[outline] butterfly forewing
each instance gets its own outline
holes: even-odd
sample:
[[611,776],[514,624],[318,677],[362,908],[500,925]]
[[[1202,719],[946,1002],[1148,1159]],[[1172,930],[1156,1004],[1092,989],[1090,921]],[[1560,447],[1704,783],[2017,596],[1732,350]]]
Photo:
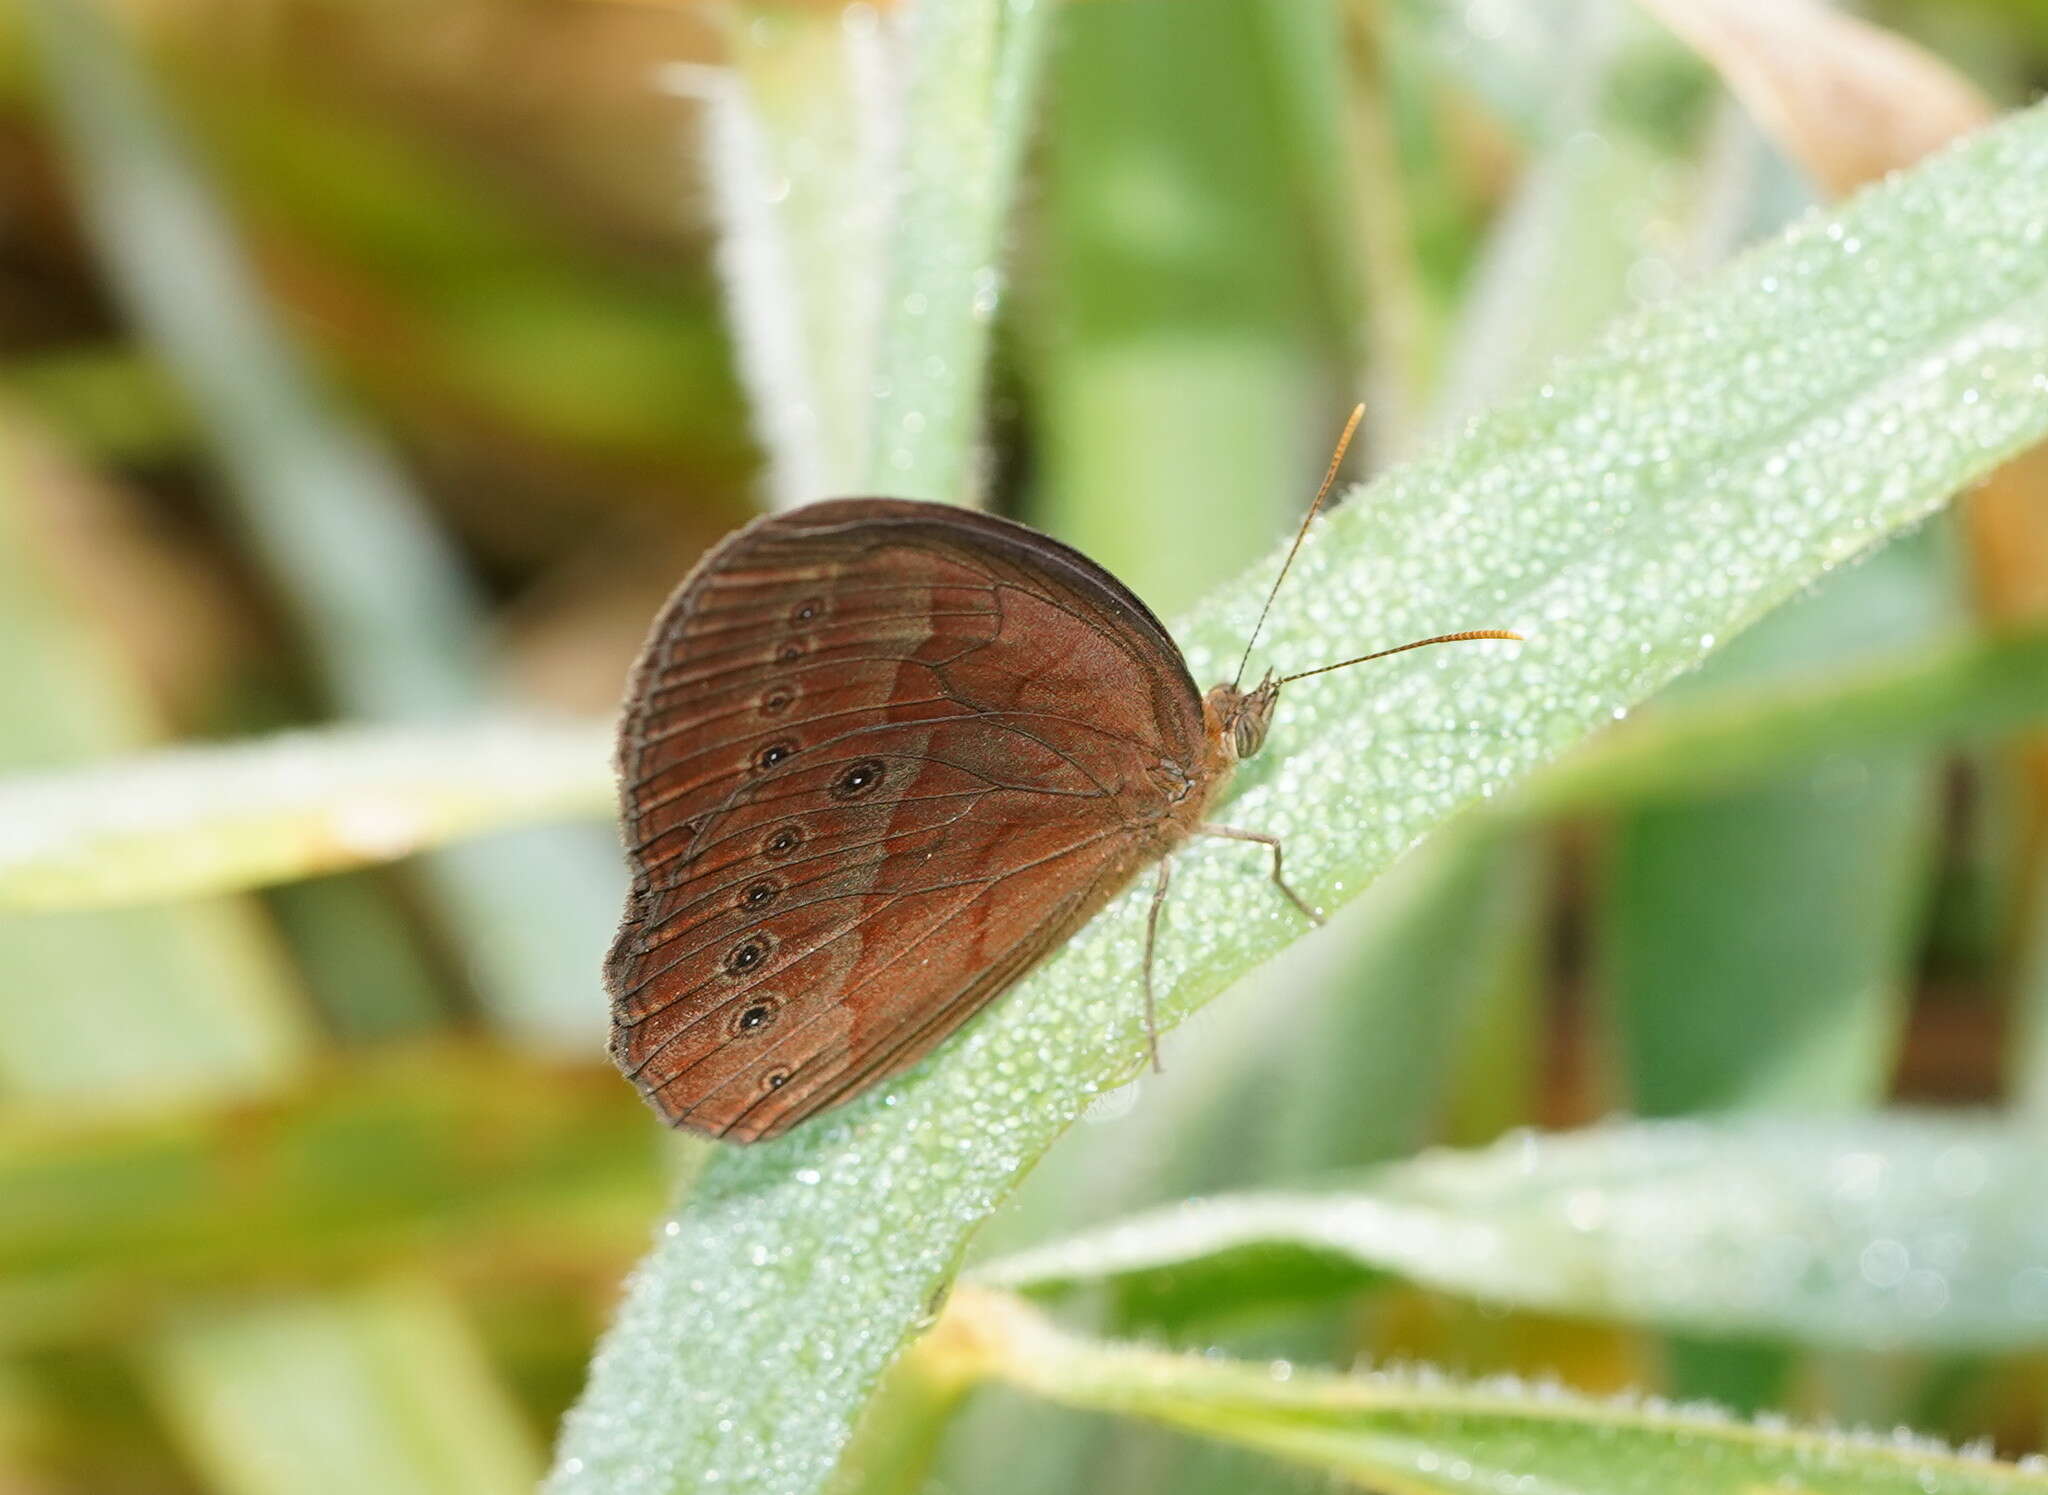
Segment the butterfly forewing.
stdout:
[[1203,763],[1202,706],[1171,639],[1126,588],[1081,556],[1020,526],[959,510],[888,500],[840,500],[754,523],[720,546],[685,581],[658,619],[631,684],[621,739],[622,804],[635,888],[607,964],[619,1064],[671,1123],[743,1140],[771,1135],[917,1059],[1089,915],[1174,838]]

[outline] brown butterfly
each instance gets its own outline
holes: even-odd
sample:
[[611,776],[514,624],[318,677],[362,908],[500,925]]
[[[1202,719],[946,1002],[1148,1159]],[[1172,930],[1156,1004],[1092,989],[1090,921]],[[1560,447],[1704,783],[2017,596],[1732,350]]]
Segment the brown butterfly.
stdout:
[[[1263,745],[1281,686],[1306,674],[1197,690],[1175,642],[1138,597],[1084,555],[1021,524],[945,505],[877,498],[826,501],[752,522],[707,553],[663,607],[631,677],[619,744],[622,812],[633,887],[606,964],[616,1062],[669,1124],[739,1141],[772,1137],[911,1065],[1023,974],[1154,862],[1160,866],[1146,932],[1147,1033],[1153,1033],[1151,959],[1172,849],[1198,833],[1269,847],[1275,885],[1309,919],[1318,916],[1285,882],[1278,839],[1206,820],[1236,765]],[[1488,630],[1445,635],[1342,662],[1346,665],[1438,642],[1517,635]],[[1319,507],[1344,455],[1341,442],[1316,503]]]

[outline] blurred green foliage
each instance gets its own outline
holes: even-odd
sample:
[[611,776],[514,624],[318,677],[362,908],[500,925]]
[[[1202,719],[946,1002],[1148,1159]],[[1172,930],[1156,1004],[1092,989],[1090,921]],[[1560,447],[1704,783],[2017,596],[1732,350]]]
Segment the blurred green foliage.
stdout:
[[[1080,543],[1163,609],[1182,609],[1268,550],[1312,490],[1343,407],[1369,396],[1368,466],[1421,452],[1797,216],[1813,184],[1704,63],[1625,0],[900,0],[894,5],[447,0],[416,10],[341,0],[14,0],[0,27],[0,797],[0,1487],[72,1492],[501,1492],[532,1487],[629,1264],[707,1149],[663,1138],[602,1060],[601,922],[615,895],[598,740],[648,616],[691,558],[750,509],[844,486],[988,502]],[[860,1420],[837,1490],[1457,1488],[1479,1477],[1591,1492],[1791,1482],[1816,1490],[2048,1489],[2038,1469],[1534,1394],[1325,1376],[1377,1358],[1684,1395],[2033,1453],[2048,1429],[2048,1239],[2003,1121],[1876,1118],[1888,1103],[1995,1110],[2048,1093],[2047,492],[2017,467],[1988,496],[1820,583],[1514,801],[1466,818],[1175,1038],[1168,1073],[1067,1131],[975,1240],[977,1255],[1067,1249],[1058,1335],[1012,1298],[977,1286],[879,1391],[848,1373],[819,1422]],[[1766,1309],[1741,1315],[1640,1276],[1680,1226],[1585,1217],[1653,1193],[1664,1169],[1700,1179],[1688,1250],[1787,1251],[1918,1320],[1890,1336]],[[1864,11],[2017,108],[2048,74],[2048,9],[1889,0]],[[1090,1261],[1090,1226],[1216,1191],[1288,1203],[1219,1244],[1174,1236],[1141,1266]],[[1355,1170],[1524,1125],[1577,1129],[1610,1111],[1701,1120],[1687,1174],[1626,1129]],[[1484,721],[1357,750],[1422,763],[1486,753]],[[567,1454],[561,1489],[694,1490],[710,1467],[614,1480]],[[711,1174],[712,1229],[752,1239],[734,1164]],[[1443,1234],[1332,1239],[1393,1200]],[[1452,1270],[1478,1230],[1525,1275]],[[1116,1343],[1135,1335],[1238,1358],[1209,1368]],[[600,1376],[583,1434],[623,1413]],[[247,750],[175,758],[154,748],[248,739]],[[757,1487],[817,1489],[799,1458]],[[1400,608],[1314,621],[1347,637]],[[275,728],[330,723],[331,739],[272,742]],[[1914,1275],[1948,1250],[1946,1299]],[[1016,1254],[991,1280],[1042,1290]]]

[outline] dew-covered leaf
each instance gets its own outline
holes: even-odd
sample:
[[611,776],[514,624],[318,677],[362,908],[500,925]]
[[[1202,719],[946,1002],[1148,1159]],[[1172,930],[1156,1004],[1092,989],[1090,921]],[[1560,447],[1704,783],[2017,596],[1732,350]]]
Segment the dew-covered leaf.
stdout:
[[1129,1280],[1231,1272],[1241,1288],[1312,1263],[1327,1281],[1343,1264],[1507,1306],[1722,1335],[1840,1346],[1980,1351],[2048,1345],[2048,1200],[2034,1182],[2048,1175],[2048,1141],[2017,1126],[1979,1118],[1902,1114],[1834,1120],[1746,1119],[1610,1124],[1574,1134],[1518,1135],[1479,1152],[1436,1152],[1322,1189],[1220,1196],[1186,1202],[987,1264],[974,1275],[998,1286],[1042,1288],[1106,1276]]
[[999,1295],[965,1292],[948,1321],[961,1361],[1012,1386],[1073,1408],[1138,1417],[1243,1446],[1377,1490],[1461,1495],[1474,1490],[1538,1491],[1545,1495],[1753,1495],[1766,1490],[1815,1495],[2004,1495],[2048,1491],[2048,1469],[1953,1451],[1923,1439],[1736,1421],[1706,1407],[1585,1397],[1552,1387],[1502,1380],[1474,1384],[1428,1374],[1376,1373],[1341,1376],[1280,1363],[1252,1364],[1087,1341],[1062,1333],[1023,1305]]
[[47,910],[89,907],[236,889],[384,861],[467,835],[555,818],[608,813],[614,795],[609,758],[610,724],[501,717],[439,727],[356,727],[304,732],[232,745],[172,749],[63,772],[0,781],[0,908]]
[[1683,798],[1744,784],[1842,752],[1937,746],[1961,740],[1988,738],[2048,719],[2048,631],[2032,629],[2001,637],[1975,638],[1904,652],[1864,666],[1763,684],[1733,684],[1660,704],[1601,736],[1536,779],[1516,802],[1516,809],[1533,814],[1623,805],[1644,800]]
[[[1227,818],[1287,838],[1290,872],[1321,902],[1345,900],[1418,837],[1557,756],[1827,570],[1930,512],[1961,485],[2048,431],[2048,113],[2033,111],[1817,220],[1616,332],[1537,391],[1474,421],[1449,448],[1387,475],[1329,518],[1306,549],[1255,660],[1293,669],[1450,627],[1512,626],[1532,642],[1444,649],[1295,685]],[[811,1491],[828,1477],[862,1403],[951,1277],[969,1235],[1062,1128],[1141,1063],[1143,894],[1130,894],[925,1065],[782,1140],[716,1156],[633,1283],[562,1440],[550,1488],[559,1495],[665,1493],[718,1479],[757,1491]],[[1158,968],[1166,1017],[1174,1020],[1304,931],[1241,847],[1185,856],[1167,912]],[[1222,591],[1182,631],[1197,678],[1227,677],[1274,567],[1271,558]]]
[[768,451],[771,498],[782,507],[852,490],[956,502],[965,497],[987,346],[1003,286],[1002,231],[1023,150],[1037,67],[1053,7],[1042,0],[958,0],[945,4],[868,7],[745,5],[734,7],[729,69],[683,68],[673,82],[705,103],[706,172],[726,235],[721,257],[741,368]]

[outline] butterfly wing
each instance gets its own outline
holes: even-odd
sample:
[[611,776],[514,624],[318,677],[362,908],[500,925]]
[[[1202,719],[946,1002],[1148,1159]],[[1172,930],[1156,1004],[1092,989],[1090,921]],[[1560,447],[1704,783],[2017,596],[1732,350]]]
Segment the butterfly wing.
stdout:
[[1017,524],[944,506],[889,500],[835,500],[754,522],[727,540],[694,569],[659,616],[630,686],[619,751],[623,816],[635,884],[607,963],[617,1061],[669,1123],[745,1141],[775,1134],[914,1062],[1079,925],[1180,834],[1176,811],[1191,815],[1204,744],[1201,703],[1172,639],[1128,589],[1079,554]]

